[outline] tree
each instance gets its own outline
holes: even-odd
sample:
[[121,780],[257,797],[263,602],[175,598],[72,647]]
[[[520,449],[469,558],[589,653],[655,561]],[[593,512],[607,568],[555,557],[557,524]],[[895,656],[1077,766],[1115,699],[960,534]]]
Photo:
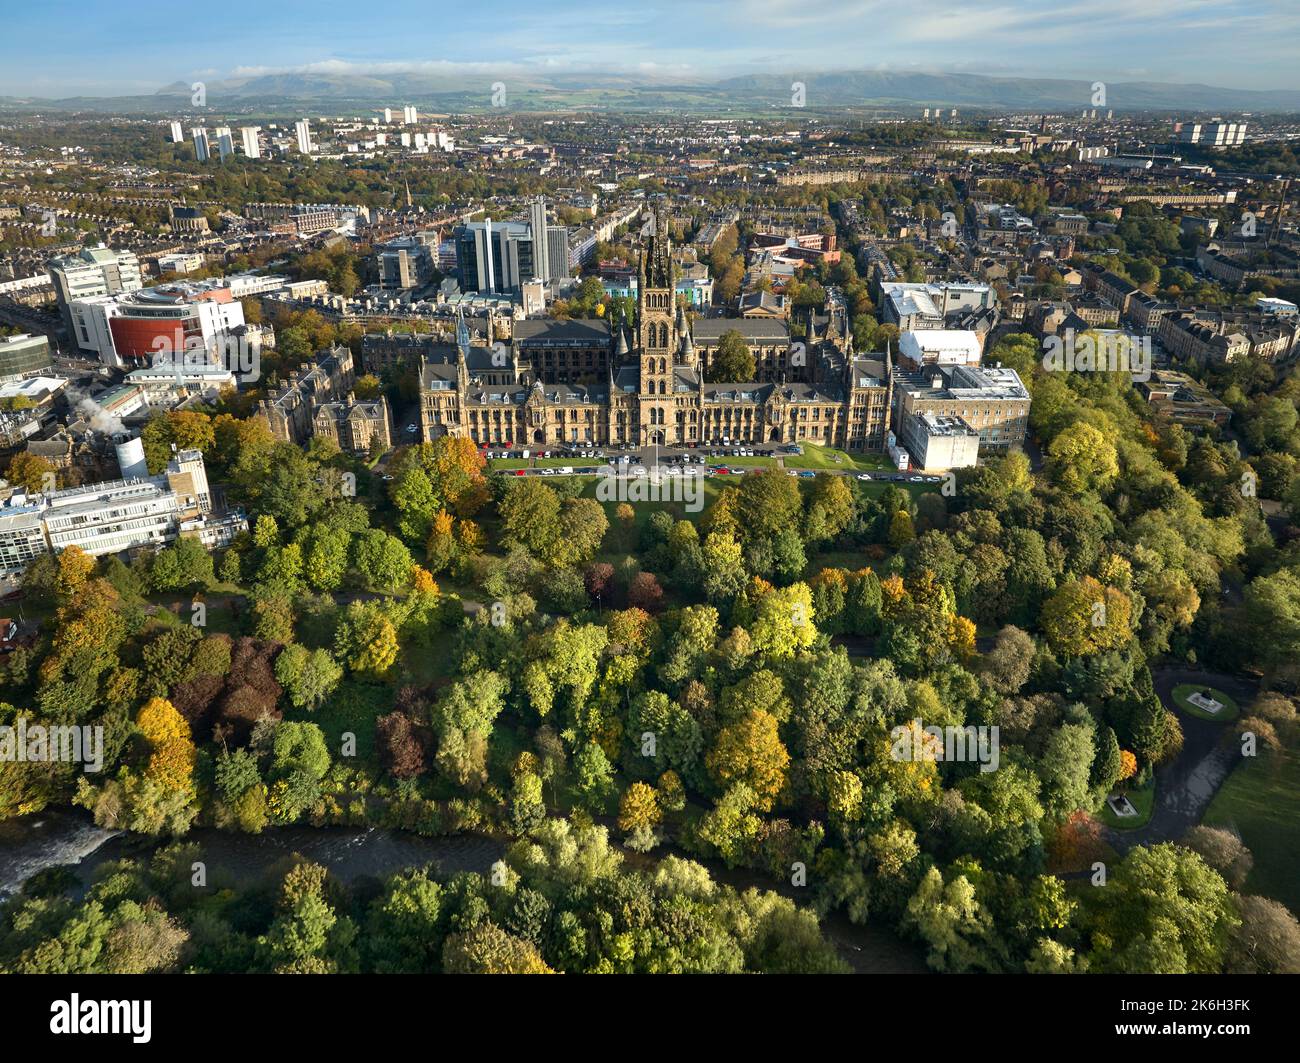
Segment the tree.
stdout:
[[409,550],[402,541],[380,529],[372,529],[355,538],[353,563],[361,580],[370,588],[395,592],[408,586],[412,575],[413,561]]
[[136,717],[136,727],[151,749],[147,769],[147,779],[170,791],[186,791],[191,788],[196,752],[191,738],[189,725],[170,702],[162,698],[155,697],[148,700],[142,707]]
[[57,556],[57,572],[54,582],[54,588],[60,599],[66,601],[79,592],[93,573],[95,566],[95,559],[76,545],[71,545],[60,551]]
[[560,512],[560,500],[555,491],[542,481],[533,477],[513,478],[507,487],[505,495],[498,504],[498,512],[501,519],[503,544],[509,547],[521,545],[537,556],[547,557],[561,533]]
[[1054,650],[1058,653],[1071,656],[1083,656],[1121,647],[1132,638],[1132,601],[1124,592],[1114,587],[1105,586],[1089,576],[1063,583],[1053,595],[1044,602],[1042,609],[1042,626]]
[[980,663],[982,676],[991,688],[999,694],[1016,695],[1028,680],[1036,649],[1033,639],[1024,631],[1012,625],[1008,625],[1000,629],[989,652],[985,654]]
[[1236,905],[1241,924],[1233,933],[1225,959],[1226,972],[1240,974],[1300,974],[1300,923],[1284,905],[1272,899],[1254,896],[1236,897]]
[[295,643],[289,643],[281,652],[275,663],[275,676],[285,689],[293,706],[311,711],[319,707],[333,692],[342,678],[342,669],[327,650],[321,649],[311,650]]
[[1047,463],[1049,475],[1066,493],[1077,494],[1085,491],[1102,490],[1118,475],[1119,469],[1116,449],[1101,431],[1090,424],[1080,421],[1064,429],[1052,440],[1047,449]]
[[735,329],[727,329],[720,335],[718,346],[710,360],[708,378],[710,382],[727,383],[754,381],[756,373],[756,364],[753,356],[739,331]]
[[851,520],[855,510],[853,496],[846,477],[819,473],[814,480],[804,521],[804,537],[809,543],[828,542],[837,538]]
[[1240,923],[1225,882],[1197,853],[1164,842],[1154,846],[1136,846],[1113,871],[1106,887],[1085,893],[1085,921],[1091,932],[1091,966],[1102,973],[1217,973],[1233,933]]
[[206,589],[216,581],[212,556],[198,538],[186,537],[178,540],[175,544],[160,551],[155,555],[150,568],[150,581],[156,591],[188,591]]
[[376,719],[376,739],[381,763],[397,779],[413,778],[423,773],[427,766],[427,739],[417,724],[405,712],[394,712]]
[[650,572],[638,572],[628,587],[627,595],[629,604],[634,607],[642,609],[649,613],[657,612],[662,607],[663,592],[656,577]]
[[754,796],[757,808],[769,811],[785,784],[790,757],[779,737],[777,720],[767,712],[751,710],[737,721],[721,729],[714,746],[705,759],[708,768],[721,787],[725,789],[738,783],[748,787]]
[[49,492],[57,488],[57,476],[55,466],[46,459],[25,451],[20,451],[10,461],[4,477],[15,487],[20,487],[32,494]]
[[781,470],[758,470],[745,475],[741,482],[736,500],[740,528],[744,543],[749,546],[755,543],[775,541],[783,530],[798,526],[802,508],[802,499],[797,484]]
[[1200,855],[1210,867],[1219,872],[1232,888],[1240,889],[1245,883],[1253,865],[1252,854],[1237,835],[1227,830],[1197,825],[1183,837],[1182,844]]
[[340,621],[335,638],[335,653],[339,659],[345,661],[352,671],[364,676],[382,679],[396,661],[399,648],[397,633],[392,621],[378,604],[367,602],[352,602],[347,607]]
[[443,972],[450,974],[546,974],[555,973],[546,964],[533,944],[511,935],[490,921],[485,921],[473,929],[448,935],[442,953]]
[[1293,569],[1283,568],[1270,575],[1257,577],[1245,588],[1245,617],[1253,635],[1250,645],[1255,657],[1272,673],[1300,660],[1300,574]]
[[658,805],[658,795],[653,787],[638,781],[630,785],[620,801],[618,823],[619,827],[628,837],[628,846],[639,851],[646,851],[656,844],[654,829],[663,817]]
[[953,873],[945,883],[945,875],[936,867],[930,867],[908,904],[905,922],[916,930],[929,946],[928,962],[934,970],[959,973],[975,970],[991,971],[996,969],[992,956],[993,919],[977,897],[975,887],[964,874]]

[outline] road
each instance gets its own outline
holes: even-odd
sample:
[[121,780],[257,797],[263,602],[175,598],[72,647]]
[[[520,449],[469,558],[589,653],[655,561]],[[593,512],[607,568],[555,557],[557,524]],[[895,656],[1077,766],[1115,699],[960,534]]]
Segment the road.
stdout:
[[1153,669],[1154,687],[1163,704],[1178,716],[1184,735],[1184,746],[1176,758],[1157,769],[1155,803],[1150,820],[1144,826],[1129,830],[1105,829],[1106,839],[1122,853],[1136,846],[1177,840],[1199,823],[1207,807],[1240,758],[1238,747],[1231,743],[1221,744],[1227,724],[1189,716],[1177,708],[1172,697],[1174,687],[1186,683],[1212,686],[1228,693],[1244,708],[1255,696],[1258,685],[1246,678],[1180,668]]

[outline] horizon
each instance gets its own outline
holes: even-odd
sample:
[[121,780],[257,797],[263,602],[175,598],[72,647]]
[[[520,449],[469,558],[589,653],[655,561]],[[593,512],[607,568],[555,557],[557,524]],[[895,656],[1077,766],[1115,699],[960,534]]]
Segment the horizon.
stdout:
[[[177,51],[178,9],[159,0],[139,0],[109,9],[79,10],[83,5],[59,0],[8,15],[10,46],[0,49],[0,96],[46,99],[151,95],[176,82],[225,81],[275,74],[483,76],[513,72],[524,77],[624,74],[647,82],[704,84],[736,76],[877,71],[900,74],[977,74],[990,77],[1202,85],[1244,91],[1300,90],[1292,41],[1300,26],[1300,10],[1280,0],[1090,0],[1061,8],[1045,0],[978,11],[944,0],[917,16],[899,17],[897,5],[878,0],[832,0],[812,12],[794,0],[729,0],[706,9],[672,0],[645,9],[589,15],[582,5],[560,2],[543,11],[514,0],[492,0],[472,20],[454,12],[442,16],[407,0],[395,0],[380,12],[358,10],[334,0],[287,4],[272,11],[249,0],[230,0],[221,26],[196,59]],[[74,15],[79,31],[74,37],[65,31]]]

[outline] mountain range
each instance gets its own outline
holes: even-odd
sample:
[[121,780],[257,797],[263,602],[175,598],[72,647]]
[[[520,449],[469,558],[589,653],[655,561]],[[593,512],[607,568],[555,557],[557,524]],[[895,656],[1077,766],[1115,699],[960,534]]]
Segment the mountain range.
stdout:
[[[807,74],[754,74],[717,80],[678,78],[671,79],[597,71],[567,74],[510,71],[501,73],[279,73],[207,82],[207,104],[213,111],[232,110],[329,110],[337,112],[411,103],[425,110],[456,112],[490,110],[493,82],[505,84],[509,108],[534,111],[563,110],[730,112],[752,113],[791,107],[793,82],[803,82],[807,109],[950,107],[994,111],[1080,111],[1093,105],[1093,84],[1084,81],[1048,78],[997,77],[972,73],[848,71]],[[1245,90],[1198,84],[1176,84],[1134,81],[1107,84],[1105,108],[1123,111],[1300,112],[1300,90]],[[144,113],[190,110],[191,85],[176,81],[148,95],[51,99],[0,96],[0,107],[10,110],[81,110]]]

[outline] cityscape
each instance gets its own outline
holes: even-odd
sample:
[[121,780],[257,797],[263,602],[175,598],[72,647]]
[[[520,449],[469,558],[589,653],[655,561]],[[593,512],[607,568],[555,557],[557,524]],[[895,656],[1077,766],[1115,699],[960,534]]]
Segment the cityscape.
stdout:
[[[1057,10],[1026,1],[979,25],[948,5],[872,37],[877,5],[749,3],[616,14],[492,5],[500,36],[475,52],[460,13],[359,12],[324,2],[308,26],[237,0],[238,29],[198,59],[169,53],[147,2],[87,12],[83,40],[42,48],[54,9],[15,13],[0,72],[0,973],[139,976],[160,1023],[178,974],[859,974],[901,1008],[917,973],[1075,975],[1104,1036],[1251,1036],[1259,975],[1300,973],[1300,85],[1294,69],[1295,12],[1271,3],[1210,3],[1152,52],[1163,3]],[[99,983],[15,979],[50,1004],[41,1028],[148,1042],[150,1019],[86,999]],[[1217,975],[1184,992],[1156,974]],[[1222,997],[1211,1017],[1177,996]],[[1016,981],[1045,1006],[1051,982]]]

